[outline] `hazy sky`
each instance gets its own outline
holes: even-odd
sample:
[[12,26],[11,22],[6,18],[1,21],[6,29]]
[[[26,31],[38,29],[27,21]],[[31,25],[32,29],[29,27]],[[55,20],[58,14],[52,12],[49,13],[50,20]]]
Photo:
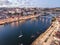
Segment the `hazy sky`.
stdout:
[[[13,7],[17,6],[22,7],[60,7],[60,0],[0,0],[0,7],[3,6],[4,7],[5,6],[9,7],[9,6]],[[5,5],[5,3],[6,3],[6,4]],[[2,4],[2,5],[1,6],[1,4]]]

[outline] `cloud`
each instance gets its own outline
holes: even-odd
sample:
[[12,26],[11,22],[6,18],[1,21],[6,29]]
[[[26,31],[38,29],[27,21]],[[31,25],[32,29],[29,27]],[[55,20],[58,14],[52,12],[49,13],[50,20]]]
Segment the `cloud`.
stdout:
[[8,5],[13,6],[24,7],[36,6],[37,0],[29,0],[31,1],[27,0],[0,0],[0,7],[3,6],[10,6]]
[[4,6],[5,7],[55,7],[60,6],[60,0],[49,0],[51,1],[47,0],[0,0],[0,7]]

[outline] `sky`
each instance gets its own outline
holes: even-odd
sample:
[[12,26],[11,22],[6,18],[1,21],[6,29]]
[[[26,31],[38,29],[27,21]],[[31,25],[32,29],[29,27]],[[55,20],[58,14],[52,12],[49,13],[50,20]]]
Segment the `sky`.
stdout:
[[0,0],[0,7],[39,7],[48,8],[46,7],[51,8],[56,7],[60,7],[60,0]]

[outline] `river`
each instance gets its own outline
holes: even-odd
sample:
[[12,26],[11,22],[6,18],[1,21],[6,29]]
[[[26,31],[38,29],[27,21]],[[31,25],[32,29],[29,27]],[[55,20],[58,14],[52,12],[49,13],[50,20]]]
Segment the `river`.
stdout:
[[19,21],[17,22],[13,22],[9,24],[1,25],[0,26],[0,45],[29,45],[41,34],[45,31],[46,31],[46,30],[51,24],[51,20],[52,18],[51,17],[43,16],[42,17],[34,18],[26,20]]

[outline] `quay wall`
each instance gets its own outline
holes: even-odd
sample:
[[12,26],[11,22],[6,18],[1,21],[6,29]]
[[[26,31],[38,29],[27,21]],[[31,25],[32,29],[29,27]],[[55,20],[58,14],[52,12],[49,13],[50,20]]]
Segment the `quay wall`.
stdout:
[[52,36],[53,38],[53,33],[57,31],[59,27],[59,24],[57,20],[51,23],[53,24],[42,34],[34,41],[33,42],[31,45],[50,45],[50,44],[53,39]]
[[29,16],[25,16],[19,17],[9,18],[0,20],[0,26],[2,24],[14,22],[15,21],[24,20],[37,17],[41,15],[31,15]]

